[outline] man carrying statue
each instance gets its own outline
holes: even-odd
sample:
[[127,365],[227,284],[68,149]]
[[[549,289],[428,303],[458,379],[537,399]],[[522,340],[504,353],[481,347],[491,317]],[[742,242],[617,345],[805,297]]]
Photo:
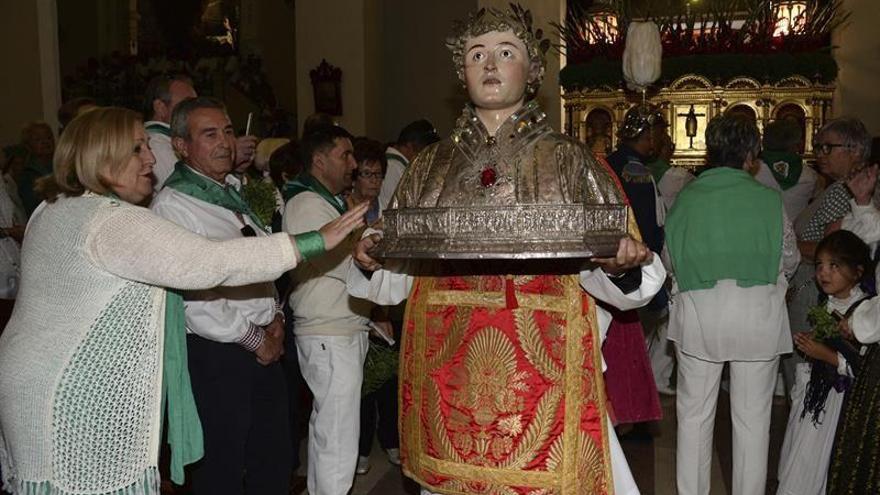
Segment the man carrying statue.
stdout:
[[[611,317],[598,303],[629,310],[646,304],[660,288],[666,276],[658,258],[641,241],[624,195],[609,168],[598,162],[583,144],[553,131],[533,97],[544,75],[543,54],[549,44],[532,28],[531,13],[513,5],[509,11],[481,10],[459,25],[447,43],[470,98],[450,137],[428,147],[407,168],[386,216],[386,233],[367,231],[355,250],[347,281],[350,294],[382,304],[395,304],[407,299],[400,373],[401,450],[404,472],[422,485],[425,493],[624,494],[639,493],[607,416],[601,345]],[[504,218],[531,209],[559,221],[533,224],[540,229],[562,229],[577,222],[566,216],[571,210],[589,218],[579,232],[582,240],[608,225],[601,218],[619,219],[620,234],[603,249],[611,257],[576,259],[563,243],[550,243],[527,231],[504,246],[507,256],[496,256],[499,246],[486,237],[486,251],[456,257],[455,245],[441,240],[445,234],[505,225]],[[415,220],[465,210],[454,230],[441,220],[427,222],[425,238],[410,244],[411,256],[392,257],[393,229],[403,226],[402,214],[412,213]],[[542,255],[536,254],[534,246],[552,246]],[[374,248],[388,256],[381,263]]]

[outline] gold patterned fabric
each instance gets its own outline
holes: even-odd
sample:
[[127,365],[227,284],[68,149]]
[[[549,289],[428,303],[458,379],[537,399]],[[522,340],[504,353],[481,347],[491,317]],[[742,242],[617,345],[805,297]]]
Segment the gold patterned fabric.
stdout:
[[578,275],[482,276],[418,277],[408,303],[403,344],[404,361],[400,371],[400,405],[401,447],[405,473],[432,491],[453,494],[605,494],[613,492],[607,433],[604,386],[601,367],[601,346],[594,302],[580,287]]

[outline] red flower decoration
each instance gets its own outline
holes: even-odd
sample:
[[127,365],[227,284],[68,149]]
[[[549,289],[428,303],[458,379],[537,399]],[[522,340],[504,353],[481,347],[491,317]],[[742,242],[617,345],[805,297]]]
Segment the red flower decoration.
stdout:
[[480,178],[481,183],[483,187],[490,187],[494,185],[497,179],[497,171],[492,167],[490,166],[485,168],[481,171]]

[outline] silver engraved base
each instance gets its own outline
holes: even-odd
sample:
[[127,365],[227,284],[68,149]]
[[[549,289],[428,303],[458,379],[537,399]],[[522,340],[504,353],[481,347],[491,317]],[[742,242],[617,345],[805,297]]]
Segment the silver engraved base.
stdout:
[[619,241],[628,231],[627,207],[623,205],[598,205],[566,204],[562,205],[522,205],[498,207],[457,207],[392,209],[384,212],[384,237],[372,254],[382,258],[460,259],[519,259],[586,258],[612,256],[616,253]]

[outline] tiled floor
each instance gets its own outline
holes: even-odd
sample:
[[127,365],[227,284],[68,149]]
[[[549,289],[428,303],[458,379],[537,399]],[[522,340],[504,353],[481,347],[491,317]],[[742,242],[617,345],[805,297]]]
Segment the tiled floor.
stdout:
[[[671,495],[675,493],[675,397],[660,396],[665,419],[646,428],[639,428],[620,439],[637,483],[643,495]],[[372,469],[368,474],[357,477],[351,495],[416,495],[420,492],[417,485],[403,476],[398,468],[389,464],[383,451],[377,447],[372,450],[371,461]],[[711,495],[723,495],[729,493],[731,474],[731,455],[729,407],[727,394],[722,391],[719,402],[714,445],[715,453],[713,460]],[[776,469],[779,449],[783,438],[788,409],[784,399],[777,397],[773,409],[767,494],[774,493]]]

